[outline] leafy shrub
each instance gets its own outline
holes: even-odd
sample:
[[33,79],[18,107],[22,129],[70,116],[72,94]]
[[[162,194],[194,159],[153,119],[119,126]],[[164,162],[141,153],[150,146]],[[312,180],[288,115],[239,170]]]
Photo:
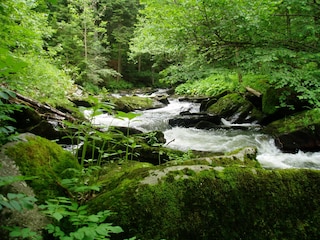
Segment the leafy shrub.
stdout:
[[120,79],[121,80],[109,80],[107,84],[107,88],[111,90],[118,90],[125,89],[129,89],[133,88],[133,84],[124,80]]
[[7,89],[0,87],[0,146],[5,143],[7,142],[15,139],[15,134],[14,136],[15,128],[10,124],[16,121],[12,117],[11,119],[10,114],[12,114],[16,111],[19,111],[23,106],[21,105],[8,103],[9,98],[14,98],[15,96],[14,92],[11,91]]
[[250,86],[255,89],[263,92],[265,89],[268,81],[267,80],[268,78],[264,75],[258,75],[248,74],[243,76],[242,82],[239,82],[238,75],[234,73],[230,72],[226,72],[224,69],[220,71],[215,73],[204,79],[196,81],[189,81],[176,87],[176,93],[181,95],[210,96],[216,96],[225,91],[235,91],[244,92],[246,86]]
[[64,105],[69,104],[68,100],[67,95],[71,90],[73,85],[73,81],[66,74],[66,73],[54,66],[49,60],[32,56],[27,56],[29,57],[24,59],[24,60],[27,65],[27,67],[20,70],[17,74],[7,77],[6,81],[10,87],[10,88],[18,91],[23,94],[27,96],[35,99],[41,102],[45,102],[54,106],[59,105]]
[[206,78],[201,80],[195,81],[190,81],[186,83],[179,85],[176,89],[176,93],[179,94],[192,95],[199,96],[213,96],[217,95],[226,90],[233,90],[235,89],[236,79],[236,75],[214,74]]

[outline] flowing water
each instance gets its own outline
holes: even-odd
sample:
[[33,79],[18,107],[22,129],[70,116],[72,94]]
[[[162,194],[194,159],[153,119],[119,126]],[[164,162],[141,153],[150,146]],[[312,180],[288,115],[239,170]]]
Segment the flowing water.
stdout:
[[[177,116],[184,111],[199,112],[199,104],[187,102],[180,102],[175,99],[171,99],[170,104],[165,107],[157,109],[142,111],[136,111],[141,115],[129,121],[128,119],[116,119],[109,115],[105,114],[100,115],[94,118],[94,124],[102,125],[106,127],[111,126],[129,126],[147,132],[155,130],[163,131],[168,144],[167,147],[185,151],[192,150],[219,152],[228,152],[243,147],[253,146],[257,147],[258,151],[257,159],[264,168],[307,168],[320,169],[320,152],[314,153],[309,153],[299,152],[295,154],[282,153],[275,145],[273,139],[269,136],[261,133],[255,125],[249,126],[248,130],[232,129],[224,129],[205,130],[192,128],[174,127],[169,127],[168,120]],[[233,125],[228,122],[222,119],[222,123],[228,125]]]

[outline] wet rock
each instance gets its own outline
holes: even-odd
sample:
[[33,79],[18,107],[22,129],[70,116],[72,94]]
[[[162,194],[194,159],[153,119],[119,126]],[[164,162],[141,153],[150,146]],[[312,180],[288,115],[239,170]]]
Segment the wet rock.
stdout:
[[213,104],[207,108],[207,113],[215,115],[221,117],[219,118],[224,118],[232,123],[250,123],[254,122],[258,123],[261,122],[264,116],[260,111],[256,109],[254,105],[249,101],[239,94],[234,93],[223,96]]
[[165,106],[165,104],[157,100],[150,97],[129,96],[123,96],[118,98],[112,97],[109,98],[109,101],[115,105],[115,110],[126,112],[131,112],[135,110],[144,110],[151,109],[160,108]]
[[266,126],[263,131],[268,134],[274,136],[276,145],[280,149],[285,152],[290,152],[294,153],[300,150],[305,151],[309,151],[313,152],[320,151],[320,109],[318,108],[312,110],[304,111],[300,113],[275,121]]
[[206,112],[209,107],[214,104],[221,98],[231,93],[228,91],[223,91],[223,92],[219,94],[216,96],[207,98],[202,100],[201,103],[200,108],[200,112]]
[[[169,125],[173,127],[177,126],[182,127],[193,127],[200,126],[204,129],[209,129],[213,126],[218,125],[221,123],[220,117],[212,115],[200,113],[189,113],[185,112],[180,116],[169,120]],[[208,123],[207,126],[206,125],[205,127],[206,123]]]
[[[168,97],[170,97],[166,94],[162,94],[164,95],[157,95],[153,97],[152,98],[159,102],[163,104],[168,105],[169,103]],[[163,105],[162,106],[163,108]]]
[[210,98],[206,97],[180,97],[179,100],[181,102],[187,102],[198,103],[202,103],[202,102],[207,100]]

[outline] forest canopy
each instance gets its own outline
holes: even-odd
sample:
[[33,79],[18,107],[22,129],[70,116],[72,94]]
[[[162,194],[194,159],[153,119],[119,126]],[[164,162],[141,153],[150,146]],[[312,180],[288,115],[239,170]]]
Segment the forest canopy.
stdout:
[[201,1],[189,0],[117,0],[113,1],[101,0],[19,0],[15,1],[3,0],[0,4],[1,29],[0,34],[0,80],[14,90],[18,90],[44,101],[50,99],[54,102],[63,99],[68,92],[72,91],[74,83],[81,85],[87,89],[95,92],[104,87],[110,90],[146,86],[159,86],[158,81],[176,87],[180,84],[193,82],[208,79],[214,79],[216,75],[236,75],[240,84],[245,75],[263,76],[267,84],[275,88],[287,91],[287,96],[292,95],[314,107],[320,105],[318,98],[319,92],[320,36],[320,0],[259,0],[255,1],[229,0],[205,0]]

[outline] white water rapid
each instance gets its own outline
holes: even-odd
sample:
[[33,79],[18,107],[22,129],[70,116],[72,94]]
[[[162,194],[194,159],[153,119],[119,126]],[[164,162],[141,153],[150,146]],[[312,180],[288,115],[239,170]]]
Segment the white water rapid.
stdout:
[[[220,152],[228,152],[242,147],[255,146],[258,150],[257,158],[261,165],[266,168],[305,168],[320,169],[320,152],[314,153],[309,153],[299,152],[295,154],[282,153],[275,145],[273,140],[270,136],[260,133],[254,125],[247,130],[222,129],[208,130],[204,130],[192,128],[172,127],[168,126],[168,120],[177,116],[184,111],[199,112],[199,104],[187,102],[183,102],[173,99],[170,104],[163,108],[136,112],[142,114],[130,121],[127,119],[122,120],[116,119],[109,115],[105,114],[94,117],[93,124],[101,125],[106,127],[111,126],[129,126],[146,132],[154,130],[159,130],[164,132],[168,147],[185,151],[194,150]],[[227,121],[222,120],[222,123],[228,125]]]

